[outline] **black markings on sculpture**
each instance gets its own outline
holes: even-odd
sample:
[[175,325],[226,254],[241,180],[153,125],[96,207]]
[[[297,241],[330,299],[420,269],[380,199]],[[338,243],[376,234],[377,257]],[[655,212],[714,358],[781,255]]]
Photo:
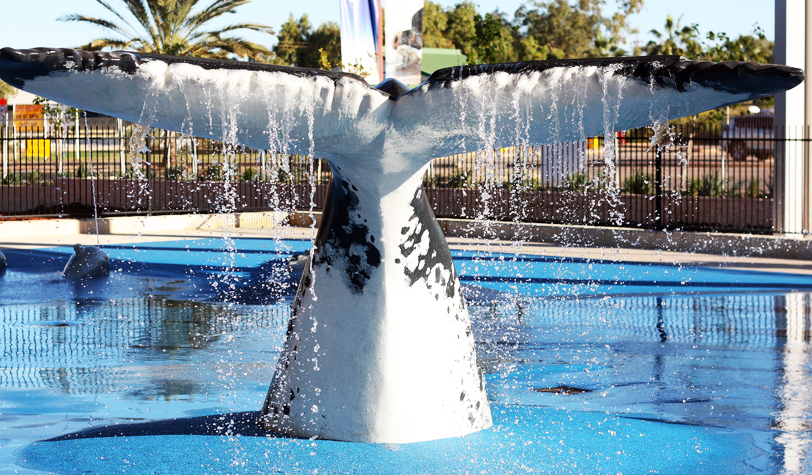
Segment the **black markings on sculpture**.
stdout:
[[17,50],[10,48],[3,48],[0,52],[0,69],[5,71],[4,80],[17,88],[23,88],[25,81],[43,76],[70,71],[118,70],[128,74],[135,74],[141,64],[157,60],[168,64],[183,63],[200,67],[204,69],[217,70],[229,69],[274,72],[281,72],[301,77],[310,77],[319,76],[338,81],[344,78],[351,78],[364,82],[361,77],[348,73],[307,68],[274,65],[265,63],[189,57],[135,52],[94,52],[71,49],[38,48]]
[[328,274],[332,268],[343,270],[343,280],[353,294],[362,294],[364,287],[371,277],[372,273],[381,263],[381,252],[374,244],[374,237],[370,234],[369,229],[357,216],[362,216],[359,212],[359,200],[356,193],[357,189],[341,177],[335,170],[334,179],[328,191],[325,208],[316,240],[316,251],[314,257],[314,265],[325,265]]
[[[407,259],[420,248],[427,249],[427,254],[418,255],[416,264],[411,268],[407,265],[404,271],[412,286],[421,279],[429,283],[432,271],[436,269],[435,283],[445,288],[445,293],[448,298],[454,298],[456,290],[457,277],[452,258],[440,226],[434,215],[427,197],[421,188],[417,189],[410,205],[414,213],[409,219],[410,226],[401,228],[401,234],[405,236],[405,241],[399,246],[402,256]],[[444,277],[438,265],[449,272],[448,276]],[[423,241],[425,238],[429,241],[427,246]]]

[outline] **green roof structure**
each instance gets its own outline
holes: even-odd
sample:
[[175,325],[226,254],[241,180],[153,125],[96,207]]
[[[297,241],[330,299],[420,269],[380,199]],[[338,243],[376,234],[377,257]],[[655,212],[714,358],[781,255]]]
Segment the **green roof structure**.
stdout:
[[458,49],[428,48],[422,48],[422,61],[421,74],[424,81],[435,71],[441,69],[449,67],[459,66],[467,64],[467,57]]

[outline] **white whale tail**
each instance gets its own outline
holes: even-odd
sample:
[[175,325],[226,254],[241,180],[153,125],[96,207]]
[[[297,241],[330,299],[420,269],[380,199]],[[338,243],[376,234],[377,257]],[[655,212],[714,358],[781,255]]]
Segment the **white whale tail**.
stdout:
[[448,247],[420,185],[422,174],[432,158],[515,145],[556,143],[634,128],[790,89],[804,80],[802,71],[784,66],[734,62],[722,63],[693,62],[677,56],[552,61],[458,67],[438,71],[413,91],[392,80],[372,88],[356,75],[261,64],[121,52],[95,53],[60,49],[0,50],[0,78],[17,87],[63,103],[198,136],[229,140],[248,147],[317,156],[329,160],[334,176],[313,252],[298,289],[285,342],[263,410],[263,422],[268,429],[297,436],[368,442],[403,443],[463,435],[492,425],[483,378],[478,366],[469,317]]

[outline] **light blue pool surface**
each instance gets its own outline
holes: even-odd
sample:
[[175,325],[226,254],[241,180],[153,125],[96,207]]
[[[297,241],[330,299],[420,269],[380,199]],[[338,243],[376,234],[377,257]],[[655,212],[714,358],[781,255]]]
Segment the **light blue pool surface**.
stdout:
[[[0,472],[67,473],[392,473],[666,473],[670,474],[811,473],[812,465],[812,348],[810,344],[810,301],[812,276],[683,266],[452,251],[474,322],[480,364],[484,370],[495,426],[467,437],[401,445],[291,439],[262,433],[252,421],[263,402],[285,334],[295,283],[282,274],[288,257],[309,250],[310,241],[193,239],[133,245],[103,246],[111,258],[111,275],[78,283],[65,281],[58,275],[73,250],[65,247],[21,251],[3,249],[10,264],[0,280]],[[549,391],[560,387],[571,388],[568,395]]]

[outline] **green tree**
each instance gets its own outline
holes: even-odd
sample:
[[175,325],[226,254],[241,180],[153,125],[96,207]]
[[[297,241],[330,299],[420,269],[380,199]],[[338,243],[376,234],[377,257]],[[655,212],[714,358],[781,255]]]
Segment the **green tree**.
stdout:
[[644,54],[651,55],[681,55],[694,60],[702,59],[704,53],[702,44],[698,41],[699,33],[698,26],[694,24],[686,26],[680,26],[681,17],[675,21],[669,14],[666,20],[664,34],[654,28],[650,31],[659,41],[649,41],[645,47]]
[[235,23],[216,30],[206,30],[206,25],[211,21],[228,13],[235,13],[235,9],[252,0],[214,0],[206,6],[196,9],[200,0],[118,0],[133,19],[128,20],[124,13],[110,5],[106,0],[95,0],[116,18],[111,20],[75,14],[61,18],[62,21],[72,21],[99,26],[114,34],[113,38],[99,38],[79,48],[94,51],[106,49],[128,49],[142,52],[201,57],[222,58],[233,56],[261,61],[267,60],[272,54],[270,50],[260,45],[229,34],[236,31],[245,30],[274,34],[270,27],[256,23]]
[[0,96],[7,99],[12,97],[16,95],[17,89],[10,85],[0,80]]
[[711,61],[747,61],[763,63],[774,63],[774,42],[767,40],[760,28],[756,27],[751,35],[741,35],[734,40],[730,38],[724,33],[716,34],[712,31],[707,34],[708,41],[716,41],[716,44],[708,47],[703,55],[703,59]]
[[306,43],[305,47],[301,52],[298,66],[316,68],[320,67],[320,60],[322,52],[328,61],[334,64],[339,64],[341,60],[340,26],[334,22],[328,22],[321,25],[306,37]]
[[442,6],[429,0],[426,0],[424,5],[423,14],[423,46],[427,48],[444,48],[451,49],[455,48],[454,43],[445,36],[445,31],[448,26],[448,14],[443,10]]
[[341,61],[340,28],[335,22],[326,22],[314,30],[306,13],[298,21],[291,15],[289,19],[282,27],[278,36],[278,44],[272,49],[276,55],[274,62],[278,64],[314,68],[321,68],[323,64],[340,65]]
[[307,14],[305,14],[297,21],[292,14],[290,14],[289,20],[283,24],[277,36],[277,44],[272,48],[276,56],[273,62],[283,65],[297,65],[298,52],[305,47],[306,38],[312,28]]
[[448,48],[459,48],[468,58],[470,64],[516,61],[512,24],[499,12],[488,13],[484,17],[477,12],[474,4],[466,0],[445,11],[440,6],[429,1],[425,4],[423,15],[424,24],[423,43],[424,47]]
[[535,0],[530,3],[535,9],[523,4],[516,12],[514,22],[522,29],[524,36],[531,38],[539,45],[545,47],[546,55],[545,59],[554,59],[587,57],[592,49],[594,39],[599,36],[601,25],[600,0],[581,0],[575,5],[570,4],[568,0],[554,0],[547,2]]
[[642,0],[621,0],[617,2],[617,12],[610,16],[603,15],[604,0],[579,0],[572,4],[570,0],[534,0],[520,7],[511,20],[503,13],[496,11],[483,16],[478,13],[474,4],[465,0],[446,10],[429,1],[424,8],[424,44],[428,47],[458,48],[467,55],[471,63],[503,62],[568,58],[624,55],[625,51],[621,47],[627,34],[634,31],[626,19],[642,7]]
[[706,41],[700,40],[701,36],[698,25],[681,26],[678,18],[676,22],[669,14],[665,23],[665,29],[662,34],[657,30],[650,30],[659,41],[650,41],[641,52],[650,55],[681,55],[693,60],[714,61],[748,61],[764,63],[772,63],[774,59],[774,43],[766,39],[760,28],[756,27],[750,35],[741,35],[735,39],[728,37],[726,33],[715,33],[711,31],[705,35]]
[[446,12],[447,19],[447,23],[444,35],[453,45],[467,55],[475,48],[474,43],[476,39],[476,23],[475,18],[478,14],[474,4],[466,0],[456,5],[451,9]]
[[514,51],[514,43],[513,30],[510,24],[500,12],[487,13],[484,17],[478,14],[474,17],[475,37],[472,43],[473,48],[468,54],[469,63],[473,64],[482,63],[500,63],[516,61],[517,57]]

